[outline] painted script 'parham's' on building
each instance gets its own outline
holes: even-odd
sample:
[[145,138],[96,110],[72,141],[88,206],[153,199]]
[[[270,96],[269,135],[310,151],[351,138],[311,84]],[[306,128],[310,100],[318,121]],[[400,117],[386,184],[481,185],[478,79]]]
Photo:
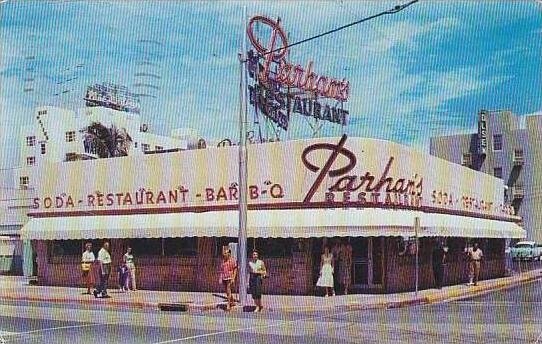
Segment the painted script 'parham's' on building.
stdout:
[[[354,291],[394,292],[413,289],[415,265],[410,243],[414,233],[415,218],[419,218],[420,287],[432,287],[430,256],[436,237],[445,238],[449,251],[447,284],[460,283],[464,277],[464,250],[468,241],[475,240],[481,244],[487,257],[482,278],[500,277],[505,273],[504,251],[506,238],[521,238],[525,235],[512,209],[504,203],[502,180],[388,141],[344,136],[250,145],[248,149],[248,223],[249,249],[257,248],[266,260],[270,277],[263,286],[266,293],[313,294],[322,246],[333,241],[349,242],[353,248],[352,280]],[[218,291],[216,271],[223,246],[236,241],[238,226],[238,147],[222,147],[115,158],[41,164],[31,177],[37,188],[30,213],[31,219],[22,230],[23,239],[31,240],[36,251],[39,283],[51,285],[78,285],[80,275],[78,262],[84,241],[94,241],[96,249],[105,238],[111,242],[114,264],[119,264],[125,248],[130,244],[137,259],[138,285],[143,289]]]

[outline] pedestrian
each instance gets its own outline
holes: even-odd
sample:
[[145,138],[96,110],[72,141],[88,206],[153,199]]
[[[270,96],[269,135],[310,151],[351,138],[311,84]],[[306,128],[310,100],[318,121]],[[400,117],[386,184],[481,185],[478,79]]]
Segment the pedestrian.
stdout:
[[444,271],[444,267],[446,256],[445,250],[444,249],[440,242],[434,246],[432,253],[432,262],[433,274],[435,282],[436,289],[441,289],[443,284]]
[[219,276],[219,280],[225,289],[227,301],[226,310],[229,311],[234,305],[234,301],[232,293],[232,288],[236,278],[237,270],[238,269],[236,260],[231,256],[231,249],[227,249],[223,251],[223,260],[222,262]]
[[125,263],[123,262],[118,268],[117,270],[118,274],[118,279],[119,289],[121,292],[125,292],[129,289],[127,287],[128,273],[129,275],[128,269]]
[[107,293],[107,285],[111,272],[111,257],[109,251],[110,246],[108,241],[104,241],[103,245],[98,254],[98,258],[100,277],[100,282],[97,288],[93,293],[96,299],[100,294],[102,298],[107,298],[111,297]]
[[136,276],[136,269],[132,252],[132,248],[128,246],[127,251],[124,255],[123,260],[128,270],[128,274],[127,278],[125,282],[125,289],[128,290],[132,289],[131,290],[135,291],[137,290],[136,279],[135,274]]
[[340,277],[339,279],[344,291],[344,295],[348,295],[349,290],[351,282],[352,255],[352,246],[348,243],[346,244],[342,243],[340,249],[340,253],[341,257],[339,260],[339,264],[340,264],[338,268]]
[[[337,268],[337,270],[339,269],[340,265],[341,256],[340,247],[339,243],[335,240],[331,249],[331,253],[333,256],[333,267]],[[333,292],[335,293],[339,293],[340,285],[341,284],[340,279],[340,271],[337,271],[337,272],[333,274],[333,285],[334,283]]]
[[91,294],[92,272],[92,265],[95,261],[95,256],[91,249],[92,249],[92,245],[89,241],[85,245],[85,250],[82,255],[81,265],[83,282],[87,289],[87,291],[83,294],[87,295]]
[[468,285],[472,285],[476,286],[478,282],[480,274],[481,264],[483,257],[483,251],[479,248],[478,243],[474,243],[473,247],[467,250],[469,265],[469,281]]
[[331,293],[331,295],[335,296],[333,275],[334,275],[334,266],[333,255],[330,251],[328,246],[325,245],[324,252],[321,256],[321,263],[320,274],[318,280],[316,284],[317,287],[321,287],[325,289],[325,297],[329,297]]
[[513,274],[513,261],[512,257],[510,243],[510,239],[506,239],[506,241],[505,246],[506,244],[505,252],[506,272],[507,276],[512,276]]
[[257,251],[253,251],[251,260],[249,263],[250,272],[249,287],[250,293],[253,299],[256,306],[255,312],[261,312],[263,308],[261,299],[262,297],[262,285],[263,279],[267,277],[267,273],[265,265],[263,260],[259,259],[259,255]]

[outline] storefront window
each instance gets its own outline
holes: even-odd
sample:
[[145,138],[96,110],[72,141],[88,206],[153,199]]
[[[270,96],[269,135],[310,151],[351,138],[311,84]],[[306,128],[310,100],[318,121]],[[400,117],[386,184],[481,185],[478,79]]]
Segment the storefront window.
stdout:
[[132,249],[135,256],[165,256],[169,257],[174,256],[197,256],[197,238],[193,238],[173,238],[139,239],[132,239],[129,244]]
[[197,244],[198,242],[196,237],[192,237],[190,238],[170,238],[164,239],[164,252],[165,256],[197,256]]
[[[215,239],[215,257],[221,257],[222,255],[222,247],[226,246],[230,243],[237,243],[237,238],[231,237],[220,237]],[[250,252],[253,248],[253,244],[252,240],[254,239],[249,239],[249,241],[247,245],[249,249]]]
[[[293,249],[294,243],[294,239],[284,238],[274,238],[270,239],[266,238],[255,238],[255,248],[259,253],[260,256],[264,258],[280,258],[291,257]],[[252,247],[248,250],[251,251]]]
[[503,239],[486,239],[482,248],[487,259],[495,259],[504,257],[504,252],[505,240]]
[[464,238],[451,237],[446,239],[445,243],[448,248],[448,251],[446,255],[446,261],[451,263],[452,262],[465,261],[465,251],[464,251],[466,243]]
[[156,239],[136,239],[130,240],[130,246],[132,249],[134,256],[163,256],[162,241],[161,237]]
[[49,242],[48,251],[48,256],[51,257],[77,256],[82,254],[82,240],[55,240]]

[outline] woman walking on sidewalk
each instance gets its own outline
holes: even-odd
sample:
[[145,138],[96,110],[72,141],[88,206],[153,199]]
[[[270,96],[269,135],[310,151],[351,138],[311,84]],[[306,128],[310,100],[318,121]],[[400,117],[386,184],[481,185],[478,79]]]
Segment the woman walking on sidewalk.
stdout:
[[135,275],[136,273],[136,269],[132,252],[132,248],[128,246],[127,251],[124,255],[123,260],[128,270],[128,278],[126,278],[124,287],[126,291],[131,290],[135,291],[137,290],[136,283],[136,279]]
[[84,284],[87,288],[87,290],[85,294],[90,295],[91,293],[90,288],[91,290],[92,265],[95,261],[95,257],[93,252],[91,251],[92,245],[89,241],[85,245],[85,250],[82,255],[81,265],[82,271],[82,276]]
[[318,280],[316,286],[324,288],[326,293],[324,297],[329,297],[331,293],[331,295],[335,296],[333,275],[334,273],[333,259],[333,255],[330,251],[328,246],[325,245],[324,252],[321,257],[321,264],[320,275]]
[[252,259],[249,263],[250,270],[249,289],[251,295],[254,300],[256,307],[255,312],[260,312],[263,308],[261,300],[262,296],[262,281],[266,276],[266,268],[264,262],[260,259],[257,251],[253,251],[252,255]]
[[220,282],[224,287],[226,293],[227,303],[226,310],[229,311],[234,304],[234,301],[232,293],[232,288],[235,281],[237,270],[237,263],[235,259],[231,256],[231,252],[229,248],[223,252],[223,263],[222,261],[219,277]]

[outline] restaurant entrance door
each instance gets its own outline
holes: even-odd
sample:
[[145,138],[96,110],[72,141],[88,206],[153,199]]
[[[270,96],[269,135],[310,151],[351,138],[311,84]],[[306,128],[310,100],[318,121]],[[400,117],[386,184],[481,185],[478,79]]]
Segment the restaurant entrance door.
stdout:
[[353,249],[352,256],[352,284],[355,289],[372,289],[382,287],[383,279],[383,238],[379,237],[359,237],[355,238],[351,238],[350,241]]

